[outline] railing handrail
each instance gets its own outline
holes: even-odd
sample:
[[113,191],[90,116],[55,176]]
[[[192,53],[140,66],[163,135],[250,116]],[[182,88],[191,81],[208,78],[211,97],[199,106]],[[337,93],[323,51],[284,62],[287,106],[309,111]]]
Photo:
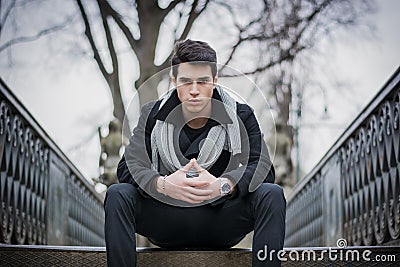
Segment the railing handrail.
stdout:
[[93,186],[84,176],[80,171],[64,153],[32,115],[10,89],[0,76],[0,91],[11,104],[11,105],[15,107],[21,115],[28,123],[37,134],[41,138],[45,141],[48,146],[61,158],[74,173],[74,174],[98,200],[102,202],[104,201],[104,197],[96,191]]
[[400,65],[397,68],[387,81],[371,100],[363,109],[358,115],[349,125],[316,165],[312,169],[309,173],[302,178],[295,186],[292,191],[287,197],[288,204],[297,194],[317,173],[321,168],[348,139],[361,125],[373,112],[380,104],[392,91],[394,86],[400,82]]

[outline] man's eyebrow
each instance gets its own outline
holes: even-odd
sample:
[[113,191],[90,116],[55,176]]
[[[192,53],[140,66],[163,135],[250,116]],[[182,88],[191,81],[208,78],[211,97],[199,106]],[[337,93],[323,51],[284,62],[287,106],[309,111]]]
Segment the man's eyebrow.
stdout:
[[[204,77],[200,77],[195,80],[211,80],[211,77],[209,76],[202,76]],[[191,78],[187,77],[186,77],[182,76],[184,77],[179,77],[178,80],[182,80],[186,81],[188,80],[192,80]]]

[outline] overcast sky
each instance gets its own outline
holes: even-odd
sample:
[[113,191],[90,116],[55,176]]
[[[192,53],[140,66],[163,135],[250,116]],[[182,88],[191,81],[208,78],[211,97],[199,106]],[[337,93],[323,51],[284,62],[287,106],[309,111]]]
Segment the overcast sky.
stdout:
[[[100,152],[99,143],[96,131],[99,121],[105,126],[112,117],[112,103],[105,83],[93,61],[88,60],[90,56],[79,54],[79,49],[68,51],[58,49],[59,41],[54,35],[32,43],[15,46],[12,51],[13,65],[9,66],[9,58],[6,53],[0,54],[0,75],[54,140],[78,167],[87,178],[98,175],[98,156]],[[379,0],[377,13],[369,15],[368,19],[376,28],[373,37],[368,38],[351,32],[337,33],[334,38],[321,43],[320,46],[324,52],[317,65],[325,67],[316,70],[315,74],[326,80],[326,76],[346,82],[341,90],[336,90],[335,85],[326,82],[326,101],[328,105],[328,117],[323,118],[323,105],[320,100],[313,104],[304,114],[304,125],[301,129],[301,164],[304,171],[309,172],[364,106],[369,102],[400,64],[400,36],[398,32],[400,5],[400,0]],[[134,62],[133,55],[125,54],[121,69],[128,73],[125,81],[133,81],[137,76],[134,72],[135,67],[127,62]],[[212,30],[197,26],[193,29],[190,38],[208,40],[207,34],[212,34]],[[83,37],[64,34],[62,42],[67,42],[81,46],[85,46],[87,42]],[[133,95],[132,82],[127,82],[122,86],[127,100]],[[216,38],[210,37],[209,42],[218,49],[222,47]],[[40,15],[40,12],[32,12],[31,17]],[[195,25],[208,21],[204,19]],[[312,91],[310,95],[319,94]],[[30,16],[24,16],[28,21]],[[7,38],[3,33],[2,38]]]

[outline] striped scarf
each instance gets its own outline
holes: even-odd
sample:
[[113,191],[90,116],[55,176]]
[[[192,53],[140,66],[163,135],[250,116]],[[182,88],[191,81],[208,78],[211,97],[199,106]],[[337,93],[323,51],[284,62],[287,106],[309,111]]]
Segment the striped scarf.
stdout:
[[[210,130],[201,148],[197,159],[196,159],[200,167],[207,169],[211,168],[218,158],[224,148],[229,151],[234,155],[241,153],[241,142],[239,124],[236,111],[236,101],[218,85],[216,88],[221,97],[224,107],[233,123],[213,126]],[[171,123],[159,120],[157,120],[154,128],[151,134],[152,164],[152,169],[159,171],[158,163],[160,158],[163,164],[171,174],[172,173],[179,169],[183,168],[179,160],[175,151],[173,134],[175,126]],[[161,108],[169,98],[173,91],[172,89],[162,101],[159,108]],[[195,175],[196,171],[192,168],[188,175]]]

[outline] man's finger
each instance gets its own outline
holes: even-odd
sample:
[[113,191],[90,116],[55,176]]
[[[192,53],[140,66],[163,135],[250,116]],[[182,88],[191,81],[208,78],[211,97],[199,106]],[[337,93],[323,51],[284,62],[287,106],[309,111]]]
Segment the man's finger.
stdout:
[[[192,187],[201,188],[208,186],[212,183],[213,182],[211,182],[207,180],[205,180],[201,177],[195,177],[190,179],[193,185],[191,185]],[[207,183],[205,184],[199,184],[201,183]]]
[[196,170],[197,171],[200,173],[201,172],[204,170],[202,167],[200,167],[196,160],[193,160],[193,166]]
[[180,199],[188,203],[193,204],[199,204],[203,202],[205,200],[197,200],[197,201],[190,199],[192,198],[186,197],[182,197],[184,198]]
[[209,196],[214,192],[210,189],[200,189],[191,187],[187,187],[185,190],[191,194],[193,195],[200,196]]
[[209,197],[205,196],[199,196],[191,194],[187,194],[185,197],[189,198],[189,199],[198,203],[200,203],[209,199]]
[[195,178],[190,178],[192,179],[187,179],[187,181],[185,181],[185,185],[193,187],[199,187],[206,186],[210,184],[208,181],[202,181],[192,180]]
[[203,196],[196,195],[188,192],[182,197],[187,198],[194,202],[200,203],[208,200],[211,199],[211,195],[207,195]]
[[195,160],[193,159],[192,159],[188,162],[189,163],[185,165],[181,170],[185,172],[187,172],[191,169],[193,165]]

